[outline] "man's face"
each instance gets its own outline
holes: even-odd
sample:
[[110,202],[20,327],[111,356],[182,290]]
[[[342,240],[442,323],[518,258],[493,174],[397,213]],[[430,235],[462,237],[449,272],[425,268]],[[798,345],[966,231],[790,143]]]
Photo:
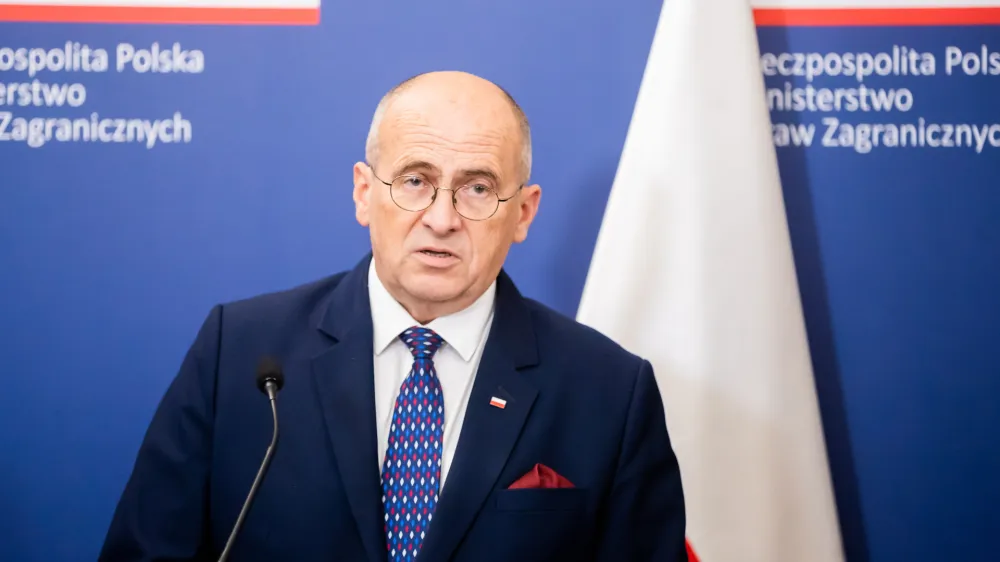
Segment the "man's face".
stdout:
[[[541,197],[538,185],[521,188],[521,140],[517,121],[506,101],[494,89],[482,83],[464,84],[417,84],[394,101],[385,115],[379,133],[380,146],[374,170],[359,162],[354,171],[356,214],[359,223],[370,228],[376,271],[389,292],[421,323],[462,309],[479,297],[498,275],[512,243],[524,241]],[[389,186],[384,184],[403,174],[415,175],[439,188],[435,201],[423,211],[413,212],[400,208],[392,199]],[[502,201],[494,215],[484,220],[471,220],[460,215],[453,204],[453,191],[470,184],[493,187]]]

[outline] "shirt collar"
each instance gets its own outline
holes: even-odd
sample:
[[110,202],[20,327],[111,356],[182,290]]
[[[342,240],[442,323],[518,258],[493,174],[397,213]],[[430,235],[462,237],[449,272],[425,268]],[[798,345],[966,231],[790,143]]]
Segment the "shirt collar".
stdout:
[[[454,348],[465,361],[470,361],[481,341],[484,332],[493,316],[496,282],[494,281],[483,294],[470,306],[456,313],[438,318],[423,326],[434,331],[445,340],[446,344]],[[376,273],[373,259],[369,267],[368,278],[368,286],[373,325],[374,341],[374,352],[378,356],[406,329],[420,324],[394,299],[384,286]]]

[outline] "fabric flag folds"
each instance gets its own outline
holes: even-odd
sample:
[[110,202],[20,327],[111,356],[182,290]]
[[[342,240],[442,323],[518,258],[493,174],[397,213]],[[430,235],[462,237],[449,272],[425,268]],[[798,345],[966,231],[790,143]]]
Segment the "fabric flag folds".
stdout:
[[755,30],[748,0],[667,0],[663,7],[582,296],[577,318],[653,362],[663,398],[668,424],[681,467],[688,517],[688,539],[702,562],[836,562],[844,559],[767,109]]

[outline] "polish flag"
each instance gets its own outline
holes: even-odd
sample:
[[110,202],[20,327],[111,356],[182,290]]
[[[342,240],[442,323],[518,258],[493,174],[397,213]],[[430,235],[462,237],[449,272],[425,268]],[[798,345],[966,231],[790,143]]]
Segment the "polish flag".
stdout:
[[766,102],[753,14],[748,0],[666,0],[661,13],[579,308],[578,319],[608,335],[626,348],[650,360],[655,369],[684,486],[690,544],[704,562],[840,562],[844,559]]

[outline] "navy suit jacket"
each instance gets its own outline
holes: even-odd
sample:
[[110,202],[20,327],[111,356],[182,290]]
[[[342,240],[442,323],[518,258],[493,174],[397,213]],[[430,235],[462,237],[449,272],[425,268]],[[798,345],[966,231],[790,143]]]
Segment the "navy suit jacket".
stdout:
[[[280,439],[276,453],[232,553],[230,561],[381,562],[386,560],[374,399],[373,336],[367,287],[368,256],[356,268],[298,288],[213,307],[151,421],[107,535],[99,560],[109,562],[216,560],[228,537],[271,439],[272,415],[267,400],[255,386],[255,367],[262,354],[276,356],[284,367],[285,385],[278,398]],[[600,334],[521,295],[506,274],[497,279],[495,316],[474,385],[452,467],[418,558],[423,561],[685,561],[685,514],[679,467],[667,433],[661,400],[650,364]],[[548,466],[575,484],[573,489],[507,489],[538,463]],[[505,409],[489,405],[493,396],[507,400]]]

